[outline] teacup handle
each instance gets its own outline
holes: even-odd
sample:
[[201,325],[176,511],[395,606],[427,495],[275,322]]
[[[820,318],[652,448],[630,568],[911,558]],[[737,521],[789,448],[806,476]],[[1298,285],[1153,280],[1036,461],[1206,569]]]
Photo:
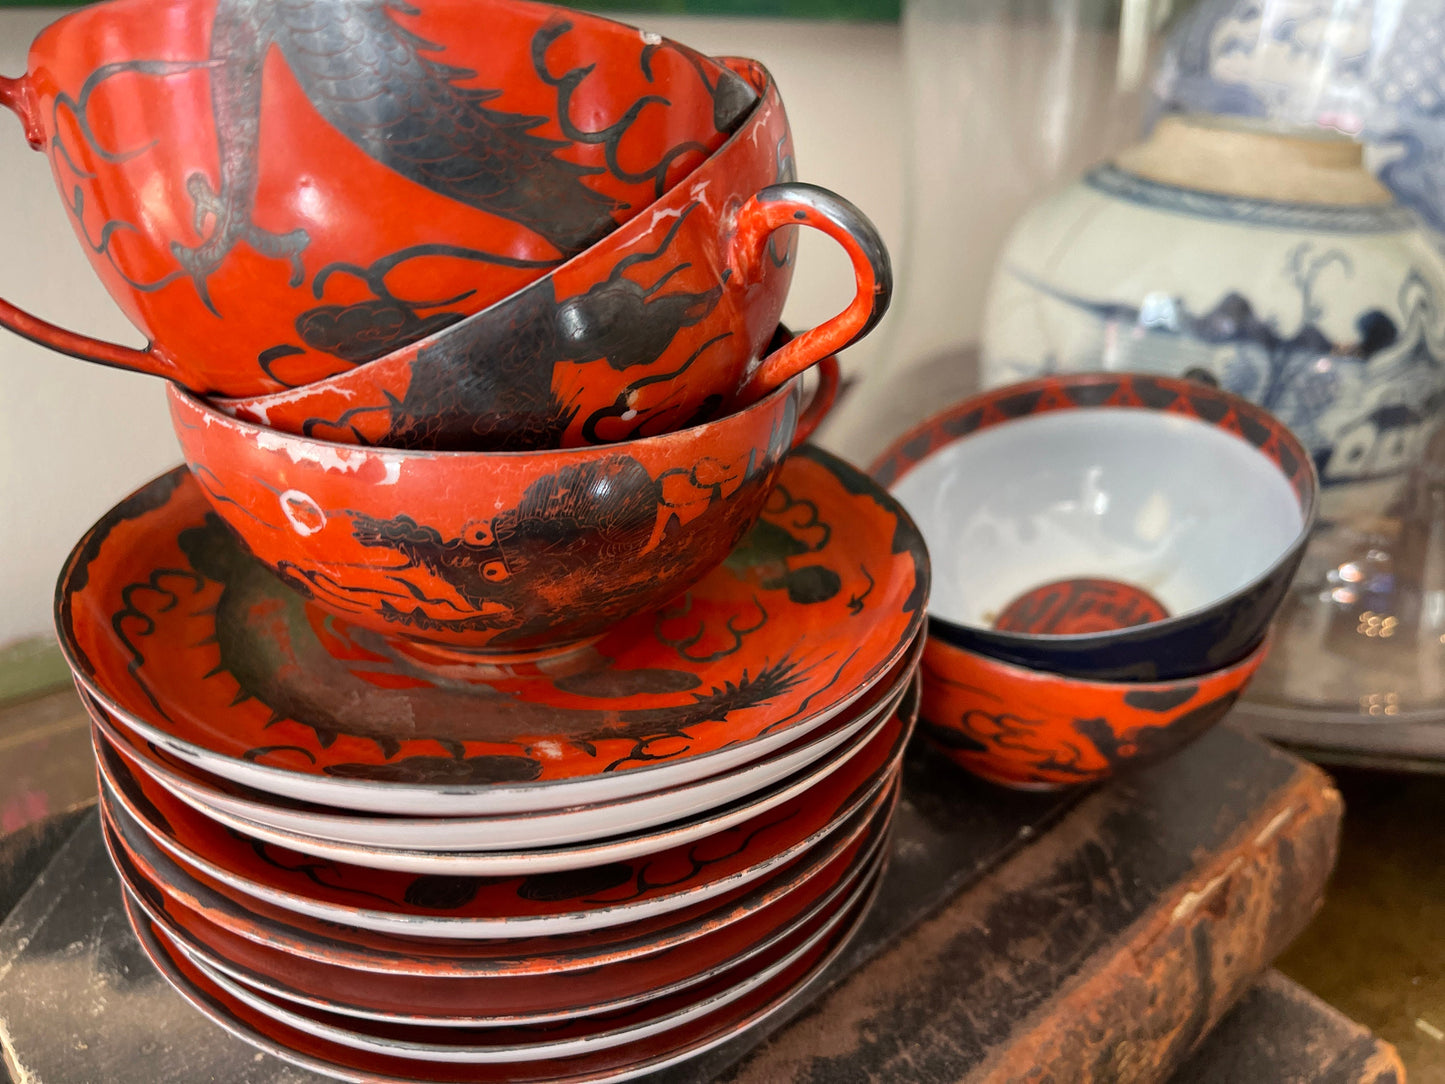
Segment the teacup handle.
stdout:
[[759,281],[769,254],[770,234],[785,226],[806,225],[820,230],[842,244],[852,264],[858,289],[850,305],[835,317],[798,335],[761,362],[749,377],[740,394],[741,402],[753,402],[819,361],[842,350],[868,333],[886,313],[892,292],[892,270],[888,253],[874,225],[854,205],[827,189],[805,183],[789,182],[765,187],[739,209],[729,253],[729,267],[745,283]]
[[792,446],[796,448],[809,439],[829,413],[836,400],[841,381],[840,364],[836,356],[830,355],[817,362],[816,368],[818,383],[808,404],[800,414],[795,430]]
[[[0,325],[40,345],[83,360],[139,371],[174,379],[178,374],[173,362],[158,353],[153,345],[142,351],[61,328],[29,313],[0,297]],[[0,77],[0,105],[11,110],[21,121],[27,141],[35,149],[43,149],[45,142],[44,131],[39,119],[30,78],[26,75],[19,78]]]

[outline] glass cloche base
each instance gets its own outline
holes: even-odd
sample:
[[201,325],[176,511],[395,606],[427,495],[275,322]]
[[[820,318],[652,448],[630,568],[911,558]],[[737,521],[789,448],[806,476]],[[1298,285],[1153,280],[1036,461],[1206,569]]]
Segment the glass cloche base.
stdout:
[[1445,772],[1445,494],[1438,487],[1416,484],[1403,514],[1318,530],[1296,581],[1276,620],[1274,648],[1234,714],[1234,719],[1260,735],[1294,746],[1319,759]]

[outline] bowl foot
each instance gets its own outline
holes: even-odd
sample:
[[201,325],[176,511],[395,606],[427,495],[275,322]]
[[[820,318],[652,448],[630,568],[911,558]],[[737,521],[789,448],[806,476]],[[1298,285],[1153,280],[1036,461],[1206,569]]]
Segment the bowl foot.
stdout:
[[390,644],[392,651],[416,666],[441,676],[454,676],[477,680],[492,676],[500,677],[555,676],[592,668],[597,657],[591,647],[602,637],[598,635],[560,645],[525,652],[510,652],[485,649],[470,649],[398,639],[393,639]]

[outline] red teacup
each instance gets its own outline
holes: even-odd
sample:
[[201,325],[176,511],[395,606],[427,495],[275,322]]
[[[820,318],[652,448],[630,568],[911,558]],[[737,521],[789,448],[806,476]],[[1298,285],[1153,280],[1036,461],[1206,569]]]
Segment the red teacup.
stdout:
[[317,380],[393,351],[505,297],[608,235],[700,165],[755,105],[748,83],[688,48],[609,20],[523,0],[421,0],[411,5],[322,0],[276,4],[237,0],[109,0],[62,18],[36,37],[24,77],[0,80],[0,101],[20,117],[31,145],[46,152],[74,226],[106,288],[153,344],[143,352],[68,332],[0,301],[0,323],[44,345],[85,359],[164,375],[204,394],[256,395]]
[[218,514],[239,534],[256,557],[320,606],[354,622],[401,638],[492,656],[560,652],[594,638],[619,621],[678,595],[719,564],[758,518],[788,451],[807,437],[830,406],[837,387],[837,362],[831,358],[821,366],[822,386],[804,410],[801,378],[738,413],[689,429],[604,447],[520,452],[428,452],[349,446],[292,436],[223,415],[174,385],[169,388],[172,419],[187,462]]
[[[647,210],[574,259],[492,307],[411,346],[331,378],[280,394],[213,403],[227,413],[283,431],[346,443],[444,450],[516,450],[607,443],[685,428],[753,401],[866,333],[885,312],[892,283],[887,254],[874,228],[854,207],[823,189],[792,183],[791,135],[781,100],[768,72],[753,61],[724,60],[754,87],[762,100],[736,133],[702,165]],[[795,225],[812,225],[840,241],[852,260],[858,289],[846,311],[763,357],[788,294]]]

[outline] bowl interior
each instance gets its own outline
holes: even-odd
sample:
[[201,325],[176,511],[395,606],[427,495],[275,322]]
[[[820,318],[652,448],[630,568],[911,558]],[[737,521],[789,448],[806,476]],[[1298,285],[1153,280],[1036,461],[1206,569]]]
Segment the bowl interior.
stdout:
[[[1246,441],[1197,419],[1150,410],[1100,408],[1049,412],[986,428],[939,449],[914,467],[892,489],[918,523],[933,555],[935,575],[931,614],[962,625],[1038,633],[1081,633],[1188,614],[1234,593],[1260,577],[1291,547],[1303,528],[1303,514],[1293,489],[1274,463]],[[1062,624],[1055,618],[1064,610],[1071,616]]]

